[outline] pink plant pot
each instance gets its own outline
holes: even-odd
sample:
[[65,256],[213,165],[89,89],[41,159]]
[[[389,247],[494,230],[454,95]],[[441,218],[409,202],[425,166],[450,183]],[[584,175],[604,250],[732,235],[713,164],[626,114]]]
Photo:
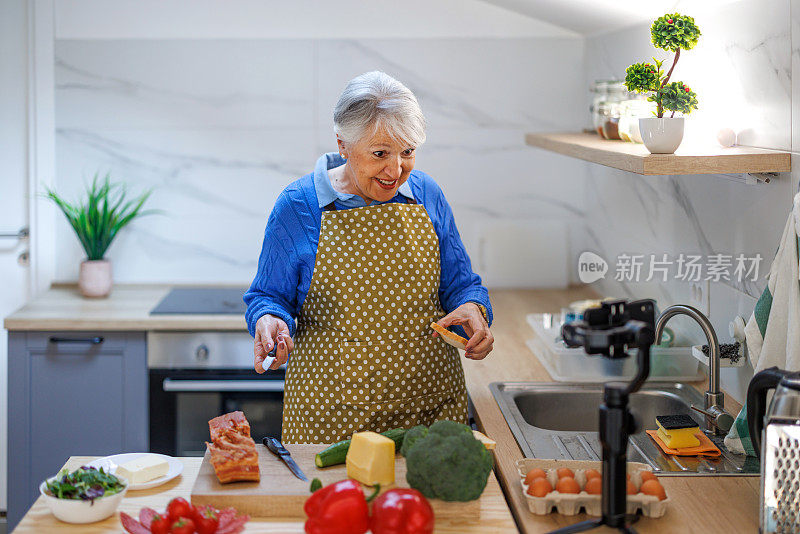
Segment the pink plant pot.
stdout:
[[102,298],[107,297],[110,293],[113,285],[112,272],[112,266],[109,260],[86,260],[80,263],[78,287],[83,296],[93,298]]

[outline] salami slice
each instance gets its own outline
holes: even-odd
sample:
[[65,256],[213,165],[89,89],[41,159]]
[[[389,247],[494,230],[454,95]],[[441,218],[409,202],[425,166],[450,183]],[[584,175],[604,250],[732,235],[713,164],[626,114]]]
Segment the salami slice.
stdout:
[[149,529],[147,528],[138,521],[124,512],[120,512],[120,520],[124,529],[130,534],[151,534]]
[[139,522],[149,530],[152,522],[154,518],[157,513],[156,511],[150,508],[145,507],[140,510],[139,515]]

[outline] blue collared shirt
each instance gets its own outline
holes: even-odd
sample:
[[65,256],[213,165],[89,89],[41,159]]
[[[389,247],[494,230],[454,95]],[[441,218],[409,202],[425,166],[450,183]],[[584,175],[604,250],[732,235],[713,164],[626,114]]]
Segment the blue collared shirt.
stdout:
[[[337,153],[333,152],[322,155],[317,161],[314,172],[314,184],[318,199],[319,208],[323,208],[334,201],[337,209],[343,209],[363,207],[368,205],[364,199],[358,195],[340,192],[336,191],[332,185],[327,171],[345,164],[346,160]],[[408,198],[414,199],[411,187],[407,181],[398,188],[398,193]],[[377,201],[372,204],[383,204]],[[395,201],[395,199],[387,201],[390,202]]]
[[[360,196],[336,192],[330,182],[327,171],[346,163],[336,152],[319,157],[314,171],[287,186],[276,201],[267,223],[257,271],[251,286],[243,297],[247,307],[245,316],[250,334],[254,336],[256,321],[265,314],[271,314],[284,320],[294,336],[296,320],[310,287],[315,264],[323,208],[334,201],[336,209],[350,209],[367,205]],[[482,286],[480,277],[472,271],[471,263],[456,227],[451,209],[439,187],[429,175],[414,169],[405,184],[399,188],[396,196],[387,202],[405,202],[404,197],[415,199],[428,213],[439,241],[440,255],[440,279],[439,298],[444,312],[449,313],[464,303],[474,302],[486,307],[490,326],[492,321],[492,310],[487,289]]]

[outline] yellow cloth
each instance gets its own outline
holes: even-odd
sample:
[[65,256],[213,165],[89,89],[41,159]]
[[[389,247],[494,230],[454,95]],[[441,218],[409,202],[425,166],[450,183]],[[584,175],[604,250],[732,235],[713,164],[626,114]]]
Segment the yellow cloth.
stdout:
[[463,370],[457,350],[432,334],[429,324],[445,316],[439,300],[440,268],[438,238],[424,207],[418,204],[392,203],[338,211],[323,211],[316,261],[310,289],[299,315],[294,350],[290,357],[286,375],[282,435],[283,443],[331,443],[347,438],[357,431],[371,430],[377,432],[447,419],[466,423],[467,398]]

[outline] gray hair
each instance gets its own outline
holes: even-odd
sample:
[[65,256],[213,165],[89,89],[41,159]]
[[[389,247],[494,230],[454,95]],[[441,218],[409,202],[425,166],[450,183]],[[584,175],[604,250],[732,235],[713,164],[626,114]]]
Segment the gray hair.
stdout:
[[384,128],[393,139],[418,147],[425,141],[425,119],[416,97],[405,85],[381,71],[371,71],[350,80],[341,95],[334,109],[334,131],[345,144],[355,143],[367,135],[373,134],[380,128]]

